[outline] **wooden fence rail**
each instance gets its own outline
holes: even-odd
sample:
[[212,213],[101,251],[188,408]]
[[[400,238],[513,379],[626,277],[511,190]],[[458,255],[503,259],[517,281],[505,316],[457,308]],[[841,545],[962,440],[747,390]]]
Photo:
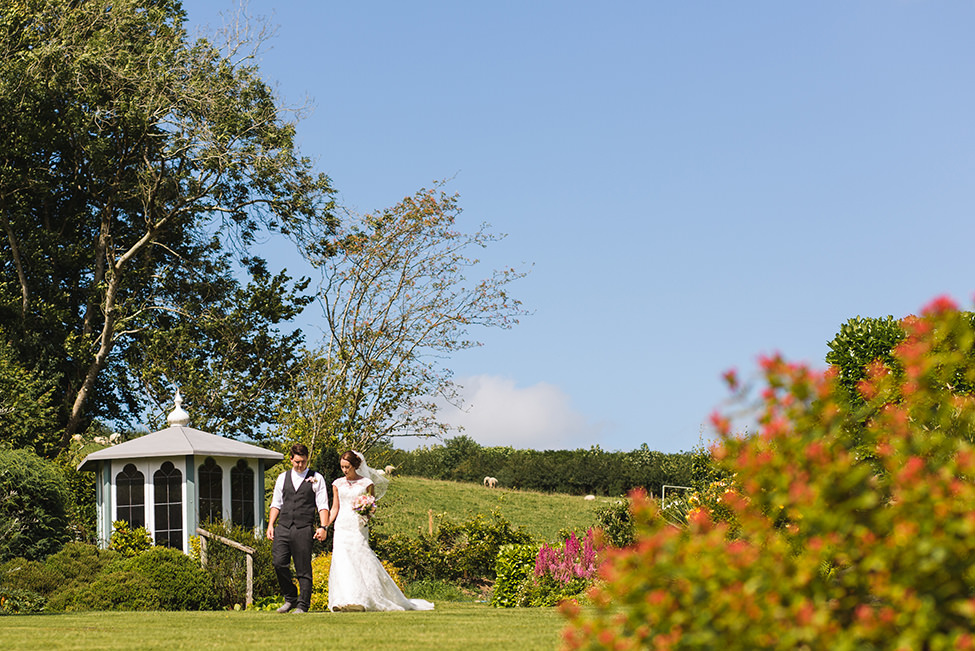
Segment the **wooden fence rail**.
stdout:
[[201,536],[200,541],[200,558],[202,567],[206,567],[207,557],[207,539],[209,538],[246,553],[246,599],[245,608],[250,607],[253,603],[253,557],[255,549],[241,544],[235,541],[197,527],[196,532]]

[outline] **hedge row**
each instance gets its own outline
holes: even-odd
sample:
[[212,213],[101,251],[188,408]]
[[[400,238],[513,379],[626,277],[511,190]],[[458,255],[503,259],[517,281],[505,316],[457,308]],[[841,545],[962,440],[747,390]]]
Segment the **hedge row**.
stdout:
[[639,487],[658,496],[664,484],[690,486],[694,452],[664,453],[650,450],[646,444],[631,452],[609,452],[595,446],[588,449],[539,451],[516,449],[509,447],[483,447],[466,435],[450,438],[442,445],[425,446],[412,451],[390,450],[387,455],[400,474],[457,481],[480,482],[487,476],[495,477],[501,486],[519,489],[574,494],[621,495]]

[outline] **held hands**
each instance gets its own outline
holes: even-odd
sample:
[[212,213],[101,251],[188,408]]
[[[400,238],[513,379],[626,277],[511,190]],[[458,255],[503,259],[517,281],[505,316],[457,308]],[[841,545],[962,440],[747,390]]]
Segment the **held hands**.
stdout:
[[320,526],[315,530],[314,538],[320,541],[324,542],[327,537],[327,528]]

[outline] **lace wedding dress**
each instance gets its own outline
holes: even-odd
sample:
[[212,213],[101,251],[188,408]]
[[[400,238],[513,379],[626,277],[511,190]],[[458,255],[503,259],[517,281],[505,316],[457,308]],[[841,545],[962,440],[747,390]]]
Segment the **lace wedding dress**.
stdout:
[[361,523],[359,515],[351,508],[354,498],[366,493],[367,487],[373,483],[370,479],[363,477],[351,482],[343,476],[333,482],[339,497],[339,511],[334,523],[333,549],[329,573],[328,604],[330,610],[359,606],[370,611],[415,610],[432,610],[435,604],[425,600],[406,598],[368,545],[368,526]]

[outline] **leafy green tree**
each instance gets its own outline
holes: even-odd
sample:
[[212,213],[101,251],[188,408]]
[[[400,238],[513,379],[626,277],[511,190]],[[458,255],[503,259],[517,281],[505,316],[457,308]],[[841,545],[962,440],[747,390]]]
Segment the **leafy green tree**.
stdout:
[[899,322],[891,316],[883,318],[864,318],[857,316],[844,323],[834,338],[828,345],[829,349],[825,361],[839,370],[838,380],[853,404],[861,405],[863,401],[858,390],[858,385],[866,376],[868,367],[874,362],[879,361],[889,366],[894,362],[893,349],[904,339],[905,333]]
[[450,371],[442,362],[452,353],[480,345],[468,332],[473,326],[511,328],[523,312],[520,302],[508,294],[508,286],[526,274],[514,269],[498,270],[475,282],[467,278],[479,262],[470,253],[499,239],[484,224],[471,232],[460,231],[458,198],[436,189],[423,189],[390,208],[352,219],[339,234],[335,256],[317,260],[325,279],[318,295],[326,322],[325,341],[307,358],[285,421],[307,444],[352,447],[364,451],[394,436],[440,436],[451,428],[438,419],[439,399],[457,403],[459,396]]
[[176,384],[187,397],[195,428],[259,440],[266,438],[265,424],[274,419],[280,399],[291,389],[292,374],[300,358],[303,336],[299,329],[283,334],[276,327],[293,319],[313,298],[302,293],[309,282],[306,278],[293,286],[284,271],[272,277],[261,258],[249,258],[245,261],[251,280],[245,287],[229,275],[229,262],[221,260],[221,272],[199,277],[190,268],[185,275],[173,276],[173,293],[183,298],[181,313],[160,310],[151,315],[152,327],[135,334],[125,352],[127,367],[137,371],[126,376],[131,394],[141,392],[154,398],[148,407],[150,421],[161,427],[172,408],[172,387]]
[[45,455],[57,446],[60,436],[57,430],[56,409],[51,405],[51,397],[57,387],[54,379],[32,370],[17,361],[13,347],[4,340],[0,339],[0,442],[14,448],[29,448],[41,455]]
[[[60,384],[52,402],[58,409],[61,450],[94,419],[125,420],[165,401],[175,384],[208,385],[199,403],[215,410],[205,418],[229,423],[227,406],[213,404],[217,384],[228,402],[244,403],[279,381],[269,377],[290,371],[280,349],[295,344],[273,328],[304,306],[300,283],[289,287],[286,276],[268,274],[257,259],[244,260],[251,285],[239,287],[229,254],[244,254],[275,234],[291,239],[303,254],[324,260],[335,223],[332,185],[294,148],[295,123],[286,120],[269,87],[260,77],[250,45],[231,34],[221,47],[206,39],[190,42],[184,28],[185,14],[179,0],[92,0],[68,3],[57,0],[0,0],[0,171],[0,226],[6,239],[0,271],[0,328],[19,356]],[[193,362],[161,369],[166,343]],[[236,311],[242,293],[255,294],[245,315]],[[254,350],[268,344],[272,354],[266,361],[256,359]]]
[[11,450],[0,447],[0,563],[19,556],[31,560],[39,560],[58,551],[69,538],[67,510],[70,494],[65,485],[64,476],[56,464],[41,458],[27,450]]

